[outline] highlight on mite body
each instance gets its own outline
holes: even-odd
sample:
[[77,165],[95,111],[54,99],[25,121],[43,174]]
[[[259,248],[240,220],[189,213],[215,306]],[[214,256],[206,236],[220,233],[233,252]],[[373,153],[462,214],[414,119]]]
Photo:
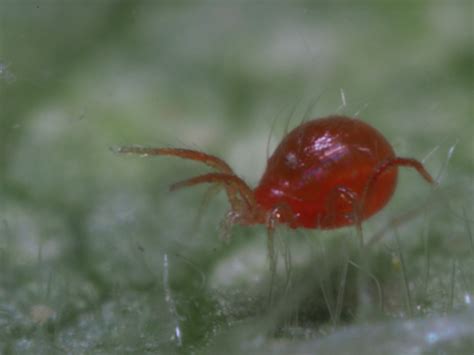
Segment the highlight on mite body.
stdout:
[[230,226],[236,224],[247,225],[264,224],[271,228],[278,224],[285,224],[292,228],[307,228],[330,229],[353,225],[358,225],[381,210],[388,202],[395,191],[399,167],[414,168],[429,184],[434,184],[434,180],[421,163],[415,159],[396,156],[391,145],[380,132],[361,120],[339,115],[309,120],[296,127],[285,136],[268,159],[266,169],[257,186],[253,189],[242,179],[236,175],[232,168],[223,160],[215,156],[195,150],[176,148],[152,148],[133,146],[120,147],[118,152],[150,156],[172,156],[197,161],[211,167],[214,171],[177,182],[171,185],[171,190],[202,184],[214,184],[224,188],[230,204],[230,209],[225,222]]

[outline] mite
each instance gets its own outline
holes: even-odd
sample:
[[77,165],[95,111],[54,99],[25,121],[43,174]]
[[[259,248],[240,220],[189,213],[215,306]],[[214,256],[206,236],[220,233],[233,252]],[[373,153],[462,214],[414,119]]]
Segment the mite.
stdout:
[[238,177],[226,162],[215,156],[194,150],[174,148],[149,148],[132,146],[119,148],[119,152],[155,156],[172,156],[201,162],[211,167],[215,171],[177,182],[171,186],[171,190],[202,184],[214,184],[224,188],[231,207],[224,224],[229,227],[235,224],[247,225],[264,224],[271,230],[278,224],[285,224],[292,228],[331,229],[354,225],[360,227],[362,222],[377,213],[388,203],[396,188],[399,167],[414,168],[429,184],[434,184],[434,180],[418,160],[396,156],[392,147],[379,131],[359,119],[336,115],[326,117],[310,120],[296,127],[285,136],[267,161],[266,169],[257,186],[253,189],[242,179]]

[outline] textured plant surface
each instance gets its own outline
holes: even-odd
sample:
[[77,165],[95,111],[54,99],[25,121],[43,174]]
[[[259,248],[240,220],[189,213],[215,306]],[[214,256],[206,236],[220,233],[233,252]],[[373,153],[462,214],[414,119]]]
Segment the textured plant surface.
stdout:
[[[83,353],[238,353],[405,354],[472,353],[474,334],[474,241],[473,176],[474,144],[472,3],[466,0],[423,2],[323,2],[218,1],[196,2],[126,1],[1,1],[0,9],[0,352],[20,354]],[[364,240],[377,239],[370,247],[361,249],[354,227],[331,231],[277,229],[278,268],[274,276],[269,273],[265,227],[234,227],[229,241],[219,240],[219,225],[228,206],[224,195],[218,194],[203,207],[207,189],[201,187],[169,193],[169,184],[207,170],[198,164],[169,158],[144,158],[115,154],[114,147],[133,144],[196,148],[222,157],[253,187],[265,168],[268,138],[271,152],[288,127],[294,127],[303,119],[336,113],[359,116],[384,133],[399,155],[421,159],[440,184],[434,190],[411,171],[402,171],[395,196],[387,208],[364,224]]]

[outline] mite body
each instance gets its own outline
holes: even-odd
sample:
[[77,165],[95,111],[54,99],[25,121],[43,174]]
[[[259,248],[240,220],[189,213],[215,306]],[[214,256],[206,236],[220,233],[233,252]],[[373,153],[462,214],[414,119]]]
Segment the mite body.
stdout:
[[229,165],[218,157],[194,150],[171,148],[121,147],[118,152],[146,155],[166,155],[199,161],[213,168],[215,172],[204,174],[171,185],[172,190],[204,183],[221,185],[225,190],[231,207],[226,219],[226,226],[239,225],[266,224],[270,230],[277,224],[285,224],[293,228],[308,228],[329,229],[352,225],[361,225],[362,221],[370,217],[382,209],[390,199],[396,189],[398,168],[403,166],[413,168],[427,181],[433,185],[433,179],[420,162],[411,158],[397,157],[388,141],[374,128],[358,119],[337,115],[311,120],[296,127],[284,137],[269,159],[264,173],[257,187],[253,189],[237,176]]

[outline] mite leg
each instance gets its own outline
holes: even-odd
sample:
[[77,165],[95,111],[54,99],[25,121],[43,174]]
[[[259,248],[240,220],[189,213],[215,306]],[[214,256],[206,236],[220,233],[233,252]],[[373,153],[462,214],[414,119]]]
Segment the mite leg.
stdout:
[[[377,179],[386,171],[396,167],[407,167],[415,169],[423,178],[425,180],[432,185],[436,185],[436,181],[435,181],[424,167],[422,163],[415,159],[410,158],[396,157],[397,158],[390,159],[383,162],[377,167],[367,183],[363,193],[360,206],[362,212],[367,197],[371,189],[374,185]],[[375,239],[373,237],[370,242],[371,245]]]
[[208,174],[201,175],[178,182],[170,186],[170,190],[173,191],[184,187],[188,187],[203,183],[213,183],[224,184],[229,192],[229,199],[232,206],[239,207],[239,199],[236,197],[238,193],[244,202],[249,211],[254,210],[256,203],[253,192],[244,181],[235,175],[220,173],[210,173]]
[[[172,156],[201,162],[224,173],[235,175],[233,171],[227,163],[221,159],[215,156],[198,151],[179,148],[151,148],[135,146],[126,146],[118,148],[118,152],[124,154],[135,154],[145,156]],[[230,202],[235,201],[236,195],[235,190],[227,186],[226,187],[228,197]]]
[[118,148],[118,153],[127,154],[135,154],[145,156],[172,156],[201,162],[223,173],[234,174],[234,172],[226,162],[215,156],[198,151],[178,148],[151,148],[135,146],[127,146]]
[[325,216],[320,218],[317,222],[323,227],[332,228],[348,225],[355,225],[358,236],[362,246],[363,244],[363,240],[362,225],[363,217],[360,200],[358,194],[348,187],[342,185],[340,186],[336,186],[330,193],[326,202],[327,212]]
[[349,217],[352,223],[356,228],[356,232],[360,243],[361,249],[364,245],[364,238],[362,226],[363,216],[363,211],[361,202],[358,195],[351,189],[344,186],[340,186],[336,188],[337,197],[343,198],[346,201],[352,206],[352,210]]
[[[291,224],[293,219],[294,213],[290,207],[286,203],[276,205],[266,216],[267,238],[267,250],[270,267],[270,274],[271,276],[270,280],[269,297],[268,295],[269,304],[271,304],[273,300],[273,290],[277,271],[278,257],[275,245],[275,232],[276,228],[281,222]],[[291,254],[289,249],[285,251],[284,258],[286,274],[286,290],[289,287],[291,274]],[[289,248],[288,244],[286,247]]]
[[274,221],[272,221],[270,216],[267,223],[267,250],[268,258],[270,266],[270,281],[268,297],[268,302],[270,306],[273,301],[273,290],[275,281],[277,265],[277,256],[275,252],[274,238],[275,226]]
[[395,167],[407,167],[415,169],[427,182],[433,185],[437,183],[434,180],[424,167],[422,163],[415,159],[409,158],[395,157],[397,158],[390,159],[383,162],[377,167],[366,185],[362,201],[363,203],[369,191],[375,183],[378,177],[382,175],[386,171]]

